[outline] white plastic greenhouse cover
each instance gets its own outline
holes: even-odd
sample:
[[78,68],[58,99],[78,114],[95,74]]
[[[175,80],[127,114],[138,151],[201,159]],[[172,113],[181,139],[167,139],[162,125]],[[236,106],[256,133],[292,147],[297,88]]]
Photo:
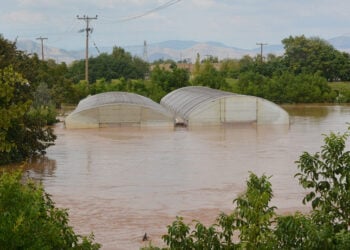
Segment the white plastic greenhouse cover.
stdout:
[[219,98],[222,98],[226,96],[232,96],[237,94],[232,93],[200,86],[191,86],[187,87],[184,87],[173,91],[168,94],[161,99],[161,105],[165,107],[175,114],[180,116],[184,119],[188,119],[191,112],[196,108],[205,103],[210,102]]
[[163,107],[150,99],[140,95],[132,93],[126,92],[106,92],[87,97],[81,100],[76,108],[72,113],[72,114],[80,112],[86,110],[107,105],[114,104],[131,104],[146,107],[159,112],[165,115],[169,115],[168,111]]
[[173,115],[167,110],[159,104],[146,97],[137,94],[124,92],[107,92],[87,97],[79,102],[79,103],[75,110],[66,117],[65,122],[66,128],[93,128],[118,125],[145,126],[174,126]]
[[261,124],[289,124],[289,116],[286,111],[274,103],[259,97],[243,95],[223,91],[200,86],[192,86],[188,87],[184,87],[171,92],[161,99],[161,105],[171,111],[177,119],[188,125],[212,125],[225,123],[254,122]]

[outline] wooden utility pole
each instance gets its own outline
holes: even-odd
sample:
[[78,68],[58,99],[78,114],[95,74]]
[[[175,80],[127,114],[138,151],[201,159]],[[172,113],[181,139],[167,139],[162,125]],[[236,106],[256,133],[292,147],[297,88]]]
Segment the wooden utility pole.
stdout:
[[260,52],[261,60],[261,64],[263,61],[263,46],[268,44],[266,43],[257,43],[255,44],[260,46]]
[[40,40],[41,42],[41,49],[42,61],[44,61],[44,50],[43,41],[49,39],[47,38],[39,36],[41,37],[37,38],[36,39],[36,40]]
[[[88,64],[89,54],[88,50],[89,42],[89,33],[93,31],[92,30],[89,26],[89,24],[91,20],[96,20],[97,18],[97,14],[95,17],[91,17],[84,15],[81,18],[78,14],[77,17],[77,19],[80,20],[84,20],[86,24],[85,33],[86,31],[86,42],[85,59],[85,79],[88,83],[89,82],[88,77]],[[84,32],[84,29],[83,30]]]

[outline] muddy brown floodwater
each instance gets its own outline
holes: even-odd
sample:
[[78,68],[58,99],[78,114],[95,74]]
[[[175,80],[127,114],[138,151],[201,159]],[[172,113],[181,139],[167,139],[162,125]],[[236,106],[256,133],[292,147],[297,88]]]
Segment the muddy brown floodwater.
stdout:
[[314,152],[319,151],[323,141],[323,134],[327,134],[331,131],[344,132],[350,119],[350,106],[297,105],[299,106],[284,106],[291,116],[291,126],[267,126],[239,125],[223,127],[173,130],[163,129],[113,128],[76,130],[67,130],[59,123],[54,130],[58,137],[55,145],[48,149],[47,158],[31,163],[28,167],[30,176],[41,180],[47,192],[51,194],[58,207],[69,208],[70,222],[79,234],[88,234],[93,231],[97,241],[103,244],[102,249],[138,249],[146,244],[142,242],[142,237],[146,231],[155,245],[163,244],[160,236],[166,232],[166,226],[174,220],[176,215],[183,216],[187,222],[197,219],[205,223],[213,223],[220,211],[229,212],[233,206],[231,201],[244,191],[250,170],[258,175],[266,174],[271,177],[274,193],[274,197],[271,205],[277,205],[279,213],[288,213],[296,210],[307,211],[301,202],[304,193],[293,176],[298,171],[295,162],[303,151]]

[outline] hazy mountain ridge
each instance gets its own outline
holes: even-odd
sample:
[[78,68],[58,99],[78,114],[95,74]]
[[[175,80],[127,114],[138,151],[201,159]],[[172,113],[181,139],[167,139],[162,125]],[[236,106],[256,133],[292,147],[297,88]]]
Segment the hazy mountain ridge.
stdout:
[[[198,53],[202,59],[208,56],[218,57],[219,59],[232,58],[238,59],[246,55],[253,56],[260,53],[260,46],[252,49],[242,49],[228,46],[219,42],[202,42],[190,41],[170,40],[166,41],[147,45],[146,53],[147,59],[150,62],[160,59],[171,59],[177,61],[182,60],[186,60],[191,62],[195,62]],[[68,63],[85,58],[85,50],[70,51],[48,46],[44,46],[44,54],[45,58],[55,59],[58,62],[64,62]],[[18,40],[17,45],[18,49],[25,51],[28,53],[37,53],[41,58],[41,44],[30,40]],[[341,51],[350,52],[350,36],[339,36],[328,40],[335,48]],[[273,45],[266,45],[262,48],[265,55],[269,53],[280,55],[284,53],[283,44],[277,44]],[[145,54],[143,45],[137,45],[135,46],[121,46],[127,51],[136,56],[144,58]],[[103,47],[98,49],[102,53],[111,53],[113,49],[112,47]],[[97,56],[99,52],[97,49],[91,46],[89,51],[91,56]]]

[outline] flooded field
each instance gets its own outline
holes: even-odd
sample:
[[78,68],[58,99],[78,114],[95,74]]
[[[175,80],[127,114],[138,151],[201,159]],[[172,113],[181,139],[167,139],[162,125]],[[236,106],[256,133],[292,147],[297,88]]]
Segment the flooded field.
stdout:
[[260,175],[265,174],[271,177],[274,193],[273,205],[277,205],[279,213],[286,213],[298,210],[307,211],[301,202],[304,193],[294,176],[297,171],[295,162],[303,151],[314,152],[319,151],[323,141],[323,134],[327,134],[331,131],[342,132],[347,128],[346,122],[350,122],[350,106],[301,106],[284,106],[291,116],[291,126],[265,126],[241,125],[187,130],[183,128],[169,130],[163,129],[114,128],[75,130],[66,130],[61,122],[54,130],[58,137],[55,145],[48,149],[47,158],[31,163],[27,168],[31,177],[42,180],[47,192],[52,194],[57,206],[69,208],[71,223],[79,234],[88,234],[93,230],[97,241],[103,244],[102,249],[138,249],[143,246],[142,237],[146,231],[154,244],[162,244],[160,236],[166,232],[166,226],[174,220],[176,215],[183,216],[188,222],[195,218],[206,223],[213,223],[220,211],[230,212],[233,199],[245,189],[245,184],[250,171]]

